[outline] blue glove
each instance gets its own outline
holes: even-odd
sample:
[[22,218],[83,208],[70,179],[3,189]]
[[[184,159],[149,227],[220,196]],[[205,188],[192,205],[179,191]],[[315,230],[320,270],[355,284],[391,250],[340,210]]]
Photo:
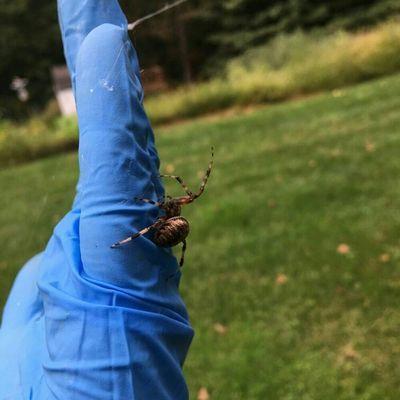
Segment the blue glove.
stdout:
[[56,227],[45,251],[27,263],[17,278],[4,311],[0,335],[0,399],[122,400],[181,400],[189,398],[182,372],[182,366],[193,335],[185,307],[177,291],[181,272],[170,250],[158,247],[143,235],[125,246],[111,250],[112,244],[151,224],[158,216],[158,209],[148,204],[135,202],[135,196],[156,200],[164,194],[158,175],[158,159],[152,131],[142,106],[143,93],[139,76],[137,57],[127,34],[125,18],[115,0],[65,1],[59,1],[59,14],[65,52],[76,95],[80,136],[79,154],[80,174],[76,197],[72,209]]

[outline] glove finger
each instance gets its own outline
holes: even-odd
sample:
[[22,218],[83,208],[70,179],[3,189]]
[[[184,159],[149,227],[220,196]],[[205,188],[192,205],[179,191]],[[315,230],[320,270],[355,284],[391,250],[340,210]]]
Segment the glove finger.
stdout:
[[[76,61],[79,49],[87,35],[95,28],[105,23],[110,23],[122,27],[127,27],[127,21],[121,9],[117,0],[87,0],[83,1],[69,0],[58,0],[57,5],[59,22],[62,38],[65,56],[71,79],[73,90],[75,94],[76,68]],[[74,201],[74,207],[79,209],[79,195],[77,194]],[[77,192],[79,194],[80,182],[77,183]]]
[[133,50],[126,31],[110,24],[105,24],[92,31],[82,45],[79,53],[77,65],[77,97],[79,124],[81,137],[79,155],[81,178],[81,205],[80,236],[83,267],[89,278],[126,290],[149,301],[166,304],[180,313],[186,314],[177,291],[178,279],[168,279],[172,276],[179,278],[177,263],[170,250],[158,247],[147,237],[143,236],[118,249],[110,249],[112,244],[154,223],[159,211],[156,207],[135,201],[135,197],[143,197],[157,200],[156,188],[154,182],[154,165],[149,148],[151,129],[141,102],[143,93],[140,82],[130,61]]
[[58,0],[58,14],[64,49],[65,56],[70,73],[74,91],[75,89],[76,65],[76,60],[79,49],[83,41],[90,32],[99,25],[106,23],[110,23],[122,27],[127,27],[127,21],[119,5],[118,1],[114,0],[87,0],[83,1],[65,0]]

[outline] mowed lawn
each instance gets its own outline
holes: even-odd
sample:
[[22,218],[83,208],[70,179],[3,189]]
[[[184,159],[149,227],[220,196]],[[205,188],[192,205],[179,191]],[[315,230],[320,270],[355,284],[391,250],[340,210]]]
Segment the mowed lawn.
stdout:
[[[311,98],[263,108],[237,116],[204,119],[159,130],[157,140],[162,162],[162,170],[183,175],[193,188],[200,184],[200,175],[208,163],[211,144],[215,146],[215,167],[204,196],[183,211],[192,225],[181,288],[190,313],[196,334],[185,368],[193,400],[201,387],[207,388],[212,400],[295,400],[400,399],[400,75],[389,78]],[[15,275],[25,260],[43,248],[54,226],[71,205],[77,173],[76,155],[68,154],[0,171],[0,292],[2,305]],[[180,188],[173,182],[166,182],[171,195],[180,193]]]

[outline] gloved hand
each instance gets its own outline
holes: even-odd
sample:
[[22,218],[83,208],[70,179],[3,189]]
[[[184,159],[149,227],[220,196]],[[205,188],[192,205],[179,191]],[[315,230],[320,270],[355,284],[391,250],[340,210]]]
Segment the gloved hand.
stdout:
[[158,247],[144,235],[117,249],[109,248],[112,244],[151,224],[158,215],[158,209],[148,204],[135,202],[134,197],[144,197],[156,200],[164,195],[158,176],[158,159],[152,131],[142,105],[143,96],[136,54],[128,37],[126,20],[116,0],[59,0],[59,15],[65,52],[76,96],[80,135],[79,154],[80,176],[73,208],[56,227],[45,251],[27,263],[17,278],[4,311],[0,335],[0,399],[122,400],[185,400],[188,395],[181,368],[193,335],[184,305],[178,293],[180,270],[170,250]]

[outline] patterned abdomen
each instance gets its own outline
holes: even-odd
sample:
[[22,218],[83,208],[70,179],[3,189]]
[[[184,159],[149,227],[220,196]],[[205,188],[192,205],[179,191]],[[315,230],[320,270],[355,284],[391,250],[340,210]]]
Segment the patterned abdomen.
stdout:
[[171,247],[175,246],[180,243],[188,236],[189,232],[189,224],[187,220],[180,216],[170,218],[163,223],[156,231],[153,238],[154,243],[161,247]]

